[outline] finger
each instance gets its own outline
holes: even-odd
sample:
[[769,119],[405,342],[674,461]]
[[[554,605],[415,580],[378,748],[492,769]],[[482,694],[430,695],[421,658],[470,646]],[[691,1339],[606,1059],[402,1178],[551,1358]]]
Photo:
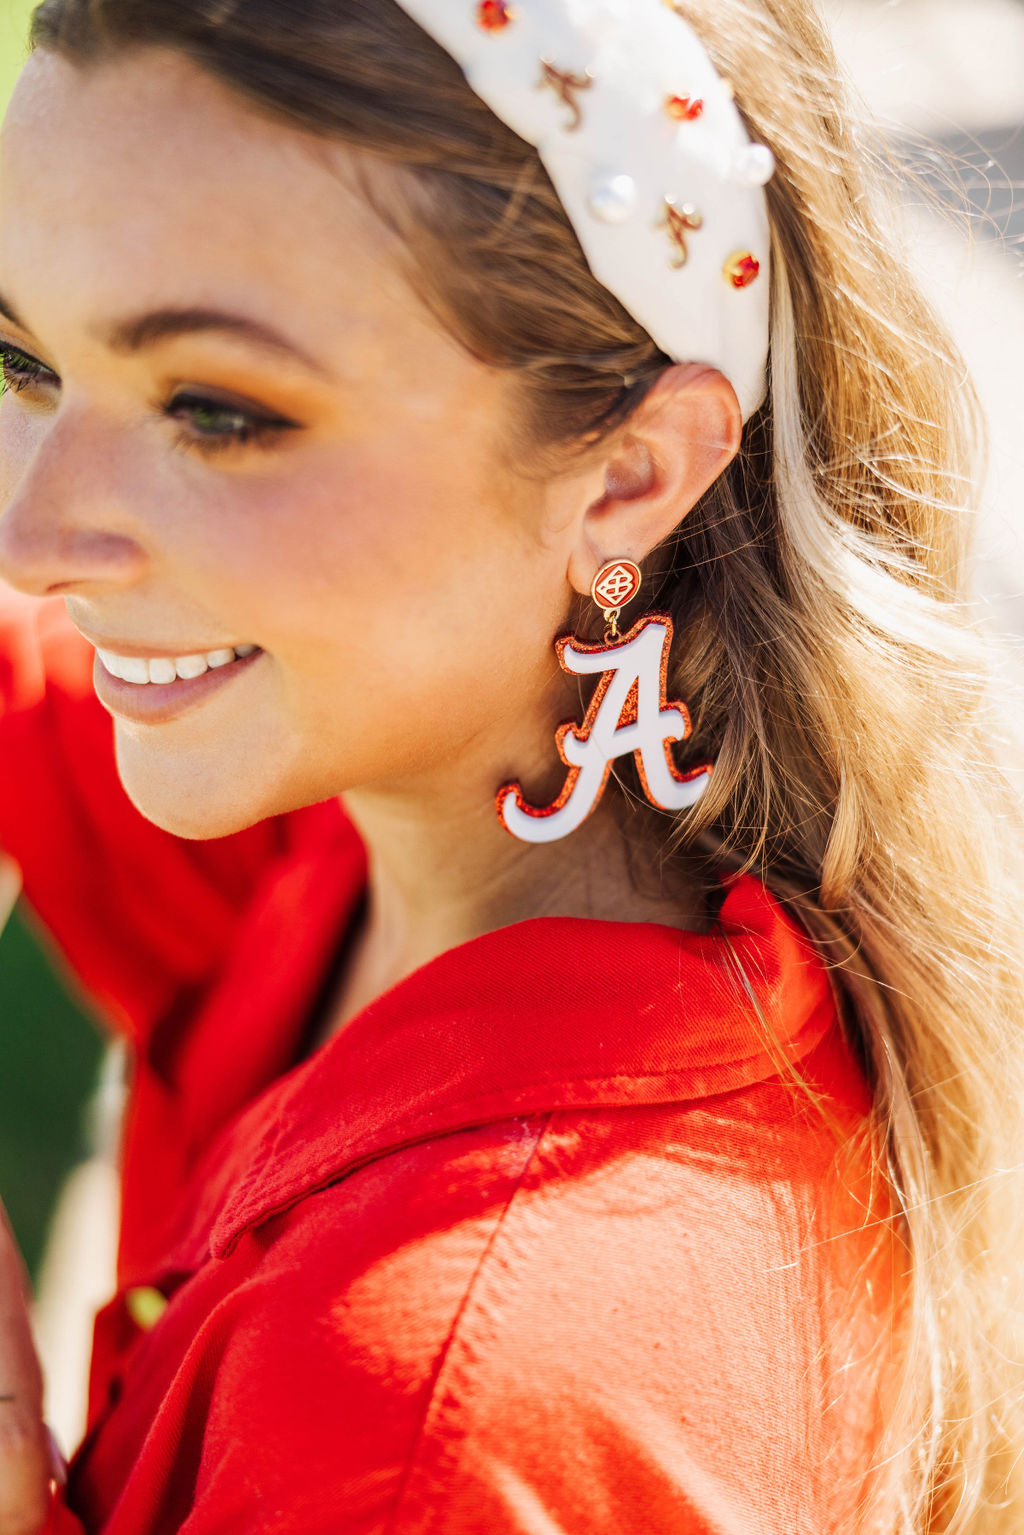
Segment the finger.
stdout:
[[18,1406],[35,1411],[41,1418],[43,1403],[43,1379],[32,1335],[29,1314],[31,1292],[28,1274],[5,1210],[0,1203],[0,1396],[16,1396]]
[[22,1410],[16,1401],[0,1401],[0,1535],[39,1535],[47,1522],[50,1499],[49,1446],[43,1421],[32,1412]]
[[43,1379],[31,1332],[27,1303],[28,1281],[23,1262],[4,1212],[0,1206],[0,1535],[34,1535],[45,1526],[49,1501],[49,1445],[42,1417]]
[[0,851],[0,934],[2,934],[17,901],[21,887],[21,874],[19,868]]

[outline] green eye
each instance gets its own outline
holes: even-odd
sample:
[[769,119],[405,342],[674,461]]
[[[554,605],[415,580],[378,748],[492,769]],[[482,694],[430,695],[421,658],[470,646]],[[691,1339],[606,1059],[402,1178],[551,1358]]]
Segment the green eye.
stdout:
[[185,428],[179,435],[179,442],[207,451],[215,451],[220,448],[260,443],[281,432],[293,428],[294,424],[278,418],[266,417],[196,395],[180,394],[167,408],[166,414]]
[[8,345],[2,345],[0,349],[0,393],[5,393],[9,390],[20,392],[28,388],[42,385],[47,382],[59,383],[55,374],[30,356]]
[[219,405],[214,402],[195,397],[179,396],[170,407],[169,413],[174,419],[186,421],[192,425],[203,435],[215,436],[244,434],[260,423],[258,418],[235,408]]

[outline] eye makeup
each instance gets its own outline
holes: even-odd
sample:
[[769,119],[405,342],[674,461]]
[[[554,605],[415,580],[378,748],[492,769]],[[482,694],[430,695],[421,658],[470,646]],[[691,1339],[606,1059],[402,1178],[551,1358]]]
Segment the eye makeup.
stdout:
[[[220,399],[196,389],[177,391],[161,409],[161,414],[178,426],[172,438],[176,446],[209,455],[233,448],[269,446],[285,433],[298,429],[298,424],[285,418],[252,410],[237,403]],[[0,340],[0,376],[2,391],[51,390],[61,387],[58,375],[22,349]]]

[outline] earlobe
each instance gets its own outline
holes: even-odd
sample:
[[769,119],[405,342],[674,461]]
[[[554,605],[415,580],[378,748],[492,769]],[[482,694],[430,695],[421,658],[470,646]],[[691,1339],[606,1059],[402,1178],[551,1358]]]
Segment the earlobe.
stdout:
[[596,569],[608,559],[623,557],[639,562],[669,536],[734,458],[742,436],[742,414],[733,385],[717,370],[701,364],[678,364],[666,369],[630,418],[606,460],[603,494],[585,509],[567,573],[572,587],[586,595]]

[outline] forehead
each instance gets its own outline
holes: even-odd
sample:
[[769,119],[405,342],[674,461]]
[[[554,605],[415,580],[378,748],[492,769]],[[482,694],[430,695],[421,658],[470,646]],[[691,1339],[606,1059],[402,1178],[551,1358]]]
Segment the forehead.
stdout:
[[[354,152],[265,115],[186,59],[169,51],[149,49],[81,68],[43,51],[30,58],[14,94],[0,138],[0,285],[35,329],[39,320],[69,321],[167,302],[243,306],[257,316],[286,302],[295,332],[321,344],[331,315],[338,326],[393,317],[397,307],[406,322],[417,305],[399,275],[397,242],[356,190]],[[373,162],[369,174],[394,179],[394,195],[400,195],[397,171]]]

